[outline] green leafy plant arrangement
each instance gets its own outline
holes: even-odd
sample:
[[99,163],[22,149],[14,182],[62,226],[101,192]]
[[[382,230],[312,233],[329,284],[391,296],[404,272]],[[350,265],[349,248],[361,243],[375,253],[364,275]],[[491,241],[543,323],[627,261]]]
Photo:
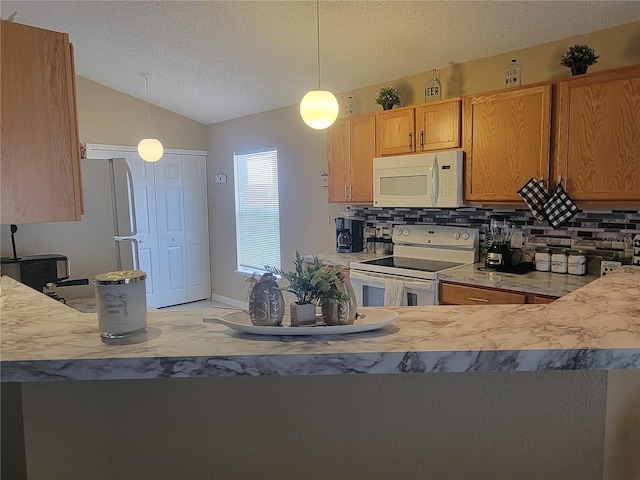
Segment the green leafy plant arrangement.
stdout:
[[597,63],[599,56],[595,54],[595,51],[586,44],[573,44],[566,53],[563,54],[560,64],[563,66],[568,67],[589,66]]
[[398,90],[390,86],[381,88],[377,98],[376,99],[376,103],[383,106],[400,105],[400,96]]
[[305,262],[304,258],[296,250],[296,258],[294,262],[295,267],[295,271],[284,271],[278,267],[265,266],[265,270],[286,279],[290,284],[285,287],[280,287],[280,290],[290,292],[296,296],[298,304],[314,303],[319,300],[348,301],[350,297],[339,291],[336,285],[339,273],[346,267],[339,265],[331,266],[323,262],[316,256],[313,257],[311,262]]

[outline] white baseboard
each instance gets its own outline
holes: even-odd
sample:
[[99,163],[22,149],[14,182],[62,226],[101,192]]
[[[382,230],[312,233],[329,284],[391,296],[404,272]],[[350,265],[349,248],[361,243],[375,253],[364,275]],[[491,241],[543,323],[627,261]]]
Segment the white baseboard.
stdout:
[[216,294],[212,294],[212,300],[220,302],[244,309],[248,309],[248,303],[228,297]]

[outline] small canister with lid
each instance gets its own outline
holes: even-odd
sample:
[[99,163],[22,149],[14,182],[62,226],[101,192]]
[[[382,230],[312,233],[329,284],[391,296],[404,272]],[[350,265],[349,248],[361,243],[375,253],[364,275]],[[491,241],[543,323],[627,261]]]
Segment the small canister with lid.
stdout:
[[551,270],[551,249],[546,247],[542,248],[543,247],[536,249],[535,258],[534,256],[535,262],[535,267],[537,271],[541,271],[548,272]]
[[570,250],[568,253],[568,273],[574,275],[586,275],[586,256],[583,250]]
[[553,253],[551,256],[551,271],[557,273],[567,273],[567,260],[568,260],[566,252],[564,250],[562,251]]
[[127,337],[147,329],[146,283],[145,285],[146,273],[139,270],[126,270],[105,273],[96,275],[94,282],[99,327],[101,336],[110,339]]

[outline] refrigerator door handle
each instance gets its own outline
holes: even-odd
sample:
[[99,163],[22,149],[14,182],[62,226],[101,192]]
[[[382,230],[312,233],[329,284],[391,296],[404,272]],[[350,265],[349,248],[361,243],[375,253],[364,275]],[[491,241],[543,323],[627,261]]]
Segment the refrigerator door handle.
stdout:
[[140,261],[138,247],[138,240],[134,238],[130,240],[133,242],[134,250],[134,269],[137,270],[141,270],[140,265]]
[[[126,250],[132,252],[131,258],[131,262],[132,266],[130,267],[127,265],[125,269],[133,268],[135,270],[140,270],[140,260],[138,248],[139,244],[138,240],[134,238],[126,237],[115,237],[116,247],[116,265],[118,270],[123,270],[123,258],[122,253],[123,249],[119,246],[125,243],[130,243],[130,248]],[[130,259],[128,253],[126,260]]]
[[[128,182],[129,194],[130,209],[131,215],[131,235],[133,236],[137,234],[137,224],[135,203],[134,192],[134,186],[132,173],[130,168],[127,162],[125,160],[126,173]],[[133,240],[136,244],[136,254],[137,252],[137,240]],[[138,265],[139,267],[139,260]]]

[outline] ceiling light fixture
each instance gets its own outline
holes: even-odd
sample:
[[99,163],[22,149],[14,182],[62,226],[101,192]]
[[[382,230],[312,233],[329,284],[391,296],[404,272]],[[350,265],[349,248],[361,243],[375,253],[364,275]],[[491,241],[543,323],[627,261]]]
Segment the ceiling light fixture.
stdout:
[[316,0],[317,36],[317,57],[318,87],[316,90],[312,90],[305,94],[300,104],[300,113],[303,120],[310,127],[316,129],[325,129],[334,123],[338,115],[339,108],[337,99],[330,91],[321,89],[320,82],[320,44],[319,21],[319,0]]
[[163,146],[159,140],[151,137],[150,115],[150,111],[148,81],[148,74],[141,74],[144,76],[146,85],[146,96],[149,131],[149,137],[140,141],[138,145],[138,155],[144,160],[148,162],[157,162],[163,155],[164,151]]

